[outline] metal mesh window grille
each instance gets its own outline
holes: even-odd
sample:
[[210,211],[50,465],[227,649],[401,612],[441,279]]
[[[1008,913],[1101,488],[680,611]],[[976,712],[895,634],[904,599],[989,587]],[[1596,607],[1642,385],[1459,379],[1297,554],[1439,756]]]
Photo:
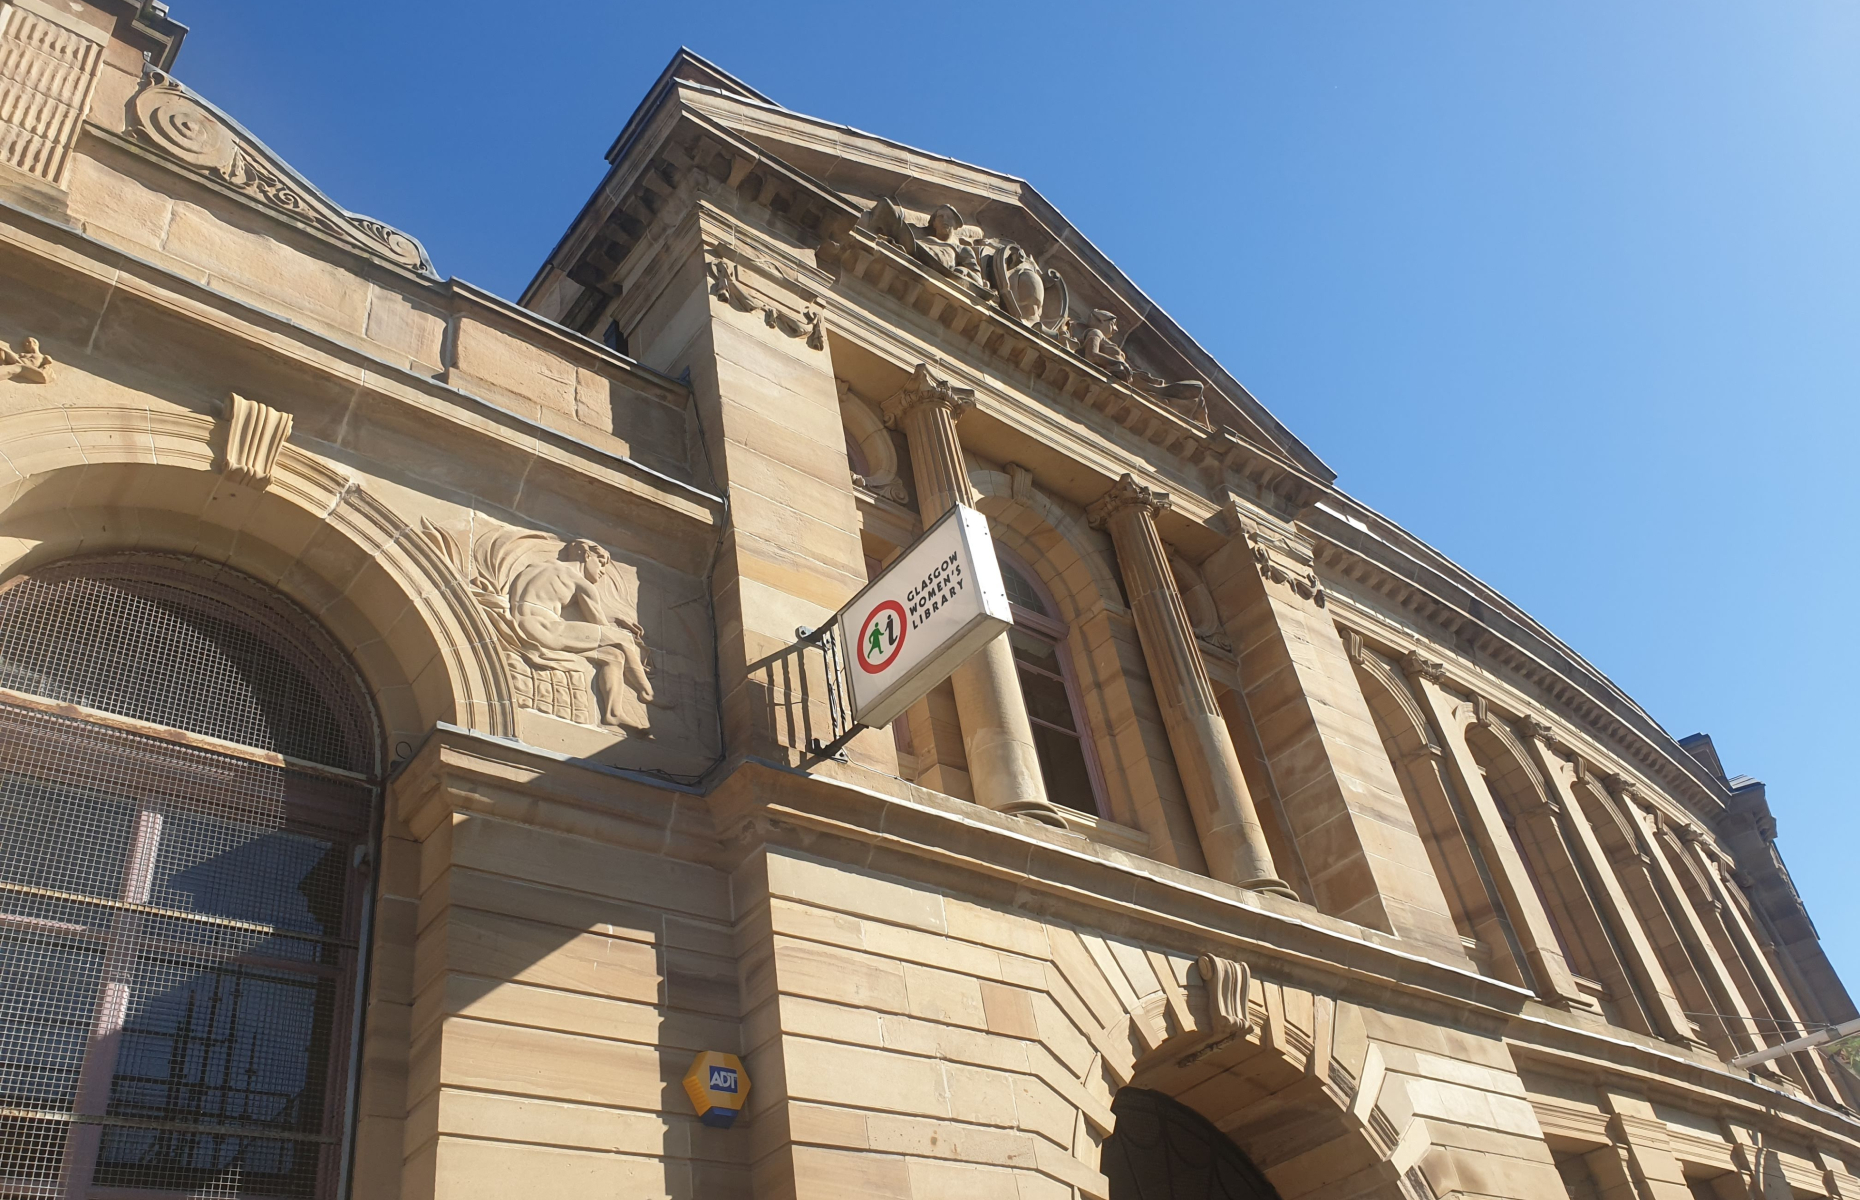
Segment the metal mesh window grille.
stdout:
[[[337,1178],[362,917],[360,850],[373,833],[373,783],[203,748],[15,696],[0,698],[0,1197],[119,1199],[157,1195],[326,1197]],[[259,681],[302,679],[307,664],[266,662],[261,645],[201,653],[208,664],[237,663]],[[96,649],[121,675],[168,675],[170,662],[131,643]],[[161,689],[94,678],[97,696],[154,696]],[[235,694],[231,706],[249,715],[265,705]],[[372,761],[372,746],[350,741],[351,760]],[[184,714],[199,693],[176,682]],[[81,657],[45,653],[37,661],[70,665]],[[273,735],[266,750],[301,744]],[[185,623],[192,636],[212,627],[197,619]],[[325,716],[321,729],[341,729],[342,718]]]
[[97,560],[74,560],[19,578],[0,591],[0,687],[193,732],[311,762],[362,772],[374,770],[372,721],[351,674],[309,619],[246,576],[202,562],[151,555],[129,555]]

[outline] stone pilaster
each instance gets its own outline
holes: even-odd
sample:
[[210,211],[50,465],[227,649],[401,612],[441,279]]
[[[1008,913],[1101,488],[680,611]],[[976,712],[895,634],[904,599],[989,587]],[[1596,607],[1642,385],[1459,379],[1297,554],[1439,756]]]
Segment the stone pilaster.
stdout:
[[[1008,638],[1005,634],[991,642],[955,671],[952,681],[974,799],[985,806],[1063,827],[1064,821],[1046,795],[1034,740]],[[973,500],[956,428],[957,419],[974,404],[973,392],[934,378],[926,367],[920,364],[910,384],[883,404],[886,421],[904,431],[910,450],[922,521],[926,528],[955,505]]]
[[1294,895],[1277,876],[1251,797],[1154,522],[1154,513],[1170,504],[1167,496],[1140,485],[1128,473],[1088,511],[1093,525],[1110,531],[1155,692],[1212,876],[1245,887]]
[[1643,807],[1631,790],[1617,787],[1616,794],[1630,822],[1661,899],[1676,926],[1687,953],[1696,965],[1734,1054],[1761,1048],[1764,1044],[1698,910],[1693,905],[1658,839],[1658,814]]
[[1535,990],[1544,998],[1564,1006],[1587,1007],[1587,1000],[1579,993],[1562,950],[1556,940],[1548,912],[1530,880],[1523,859],[1504,824],[1503,817],[1467,742],[1466,729],[1471,720],[1468,706],[1450,695],[1442,686],[1443,667],[1411,654],[1404,664],[1427,717],[1441,735],[1444,760],[1456,791],[1464,800],[1466,815],[1521,946],[1532,974]]
[[1599,1088],[1602,1108],[1608,1119],[1608,1131],[1614,1145],[1624,1152],[1621,1157],[1642,1200],[1692,1200],[1692,1195],[1672,1147],[1666,1124],[1661,1120],[1645,1097],[1610,1087]]
[[1419,953],[1458,964],[1467,963],[1464,947],[1338,631],[1330,617],[1309,560],[1284,542],[1270,546],[1262,531],[1232,511],[1236,535],[1201,566],[1228,635],[1239,650],[1242,691],[1280,795],[1286,823],[1308,867],[1317,906],[1325,912],[1414,941]]
[[1572,863],[1588,885],[1600,918],[1609,929],[1611,945],[1618,955],[1621,969],[1632,978],[1655,1035],[1686,1045],[1697,1045],[1672,983],[1660,963],[1646,931],[1582,809],[1574,791],[1573,768],[1547,745],[1548,729],[1527,721],[1518,735],[1553,794]]
[[[1688,848],[1716,899],[1732,945],[1745,963],[1759,996],[1776,1021],[1784,1023],[1772,1036],[1782,1041],[1812,1027],[1802,1017],[1750,921],[1745,898],[1734,882],[1724,877],[1723,865],[1700,838],[1691,839]],[[1808,1051],[1790,1056],[1816,1098],[1829,1106],[1846,1102],[1832,1076],[1825,1061],[1818,1052]]]

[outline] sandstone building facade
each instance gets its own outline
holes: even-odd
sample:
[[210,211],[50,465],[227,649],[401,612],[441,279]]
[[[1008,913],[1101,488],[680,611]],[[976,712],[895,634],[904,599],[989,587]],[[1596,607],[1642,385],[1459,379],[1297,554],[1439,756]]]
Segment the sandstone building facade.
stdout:
[[[438,277],[417,239],[342,208],[171,71],[184,32],[158,3],[0,0],[0,1172],[0,1196],[149,1200],[183,1196],[456,1200],[501,1197],[1436,1200],[1860,1200],[1860,1096],[1813,1052],[1738,1071],[1728,1060],[1855,1013],[1782,864],[1762,785],[1726,777],[1707,738],[1677,741],[1572,649],[1460,567],[1339,489],[1324,464],[1026,183],[789,111],[689,53],[676,56],[608,151],[609,172],[517,303]],[[1017,622],[887,730],[852,730],[821,624],[931,521],[959,502],[988,515]],[[740,1055],[751,1090],[734,1128],[701,1123],[680,1081],[700,1050]]]

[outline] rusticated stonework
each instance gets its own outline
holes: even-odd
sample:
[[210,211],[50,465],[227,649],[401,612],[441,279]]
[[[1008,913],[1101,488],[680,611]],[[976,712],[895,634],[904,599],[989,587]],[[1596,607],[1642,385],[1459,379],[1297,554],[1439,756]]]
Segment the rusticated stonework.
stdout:
[[90,105],[104,51],[102,41],[15,4],[0,4],[0,163],[62,187],[68,170],[69,155]]

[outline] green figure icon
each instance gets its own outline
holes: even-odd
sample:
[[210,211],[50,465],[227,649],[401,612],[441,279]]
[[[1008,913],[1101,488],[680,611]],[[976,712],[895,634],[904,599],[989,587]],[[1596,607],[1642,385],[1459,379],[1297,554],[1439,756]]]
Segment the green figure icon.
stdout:
[[876,661],[882,656],[884,647],[882,630],[875,625],[870,632],[868,650],[868,661]]

